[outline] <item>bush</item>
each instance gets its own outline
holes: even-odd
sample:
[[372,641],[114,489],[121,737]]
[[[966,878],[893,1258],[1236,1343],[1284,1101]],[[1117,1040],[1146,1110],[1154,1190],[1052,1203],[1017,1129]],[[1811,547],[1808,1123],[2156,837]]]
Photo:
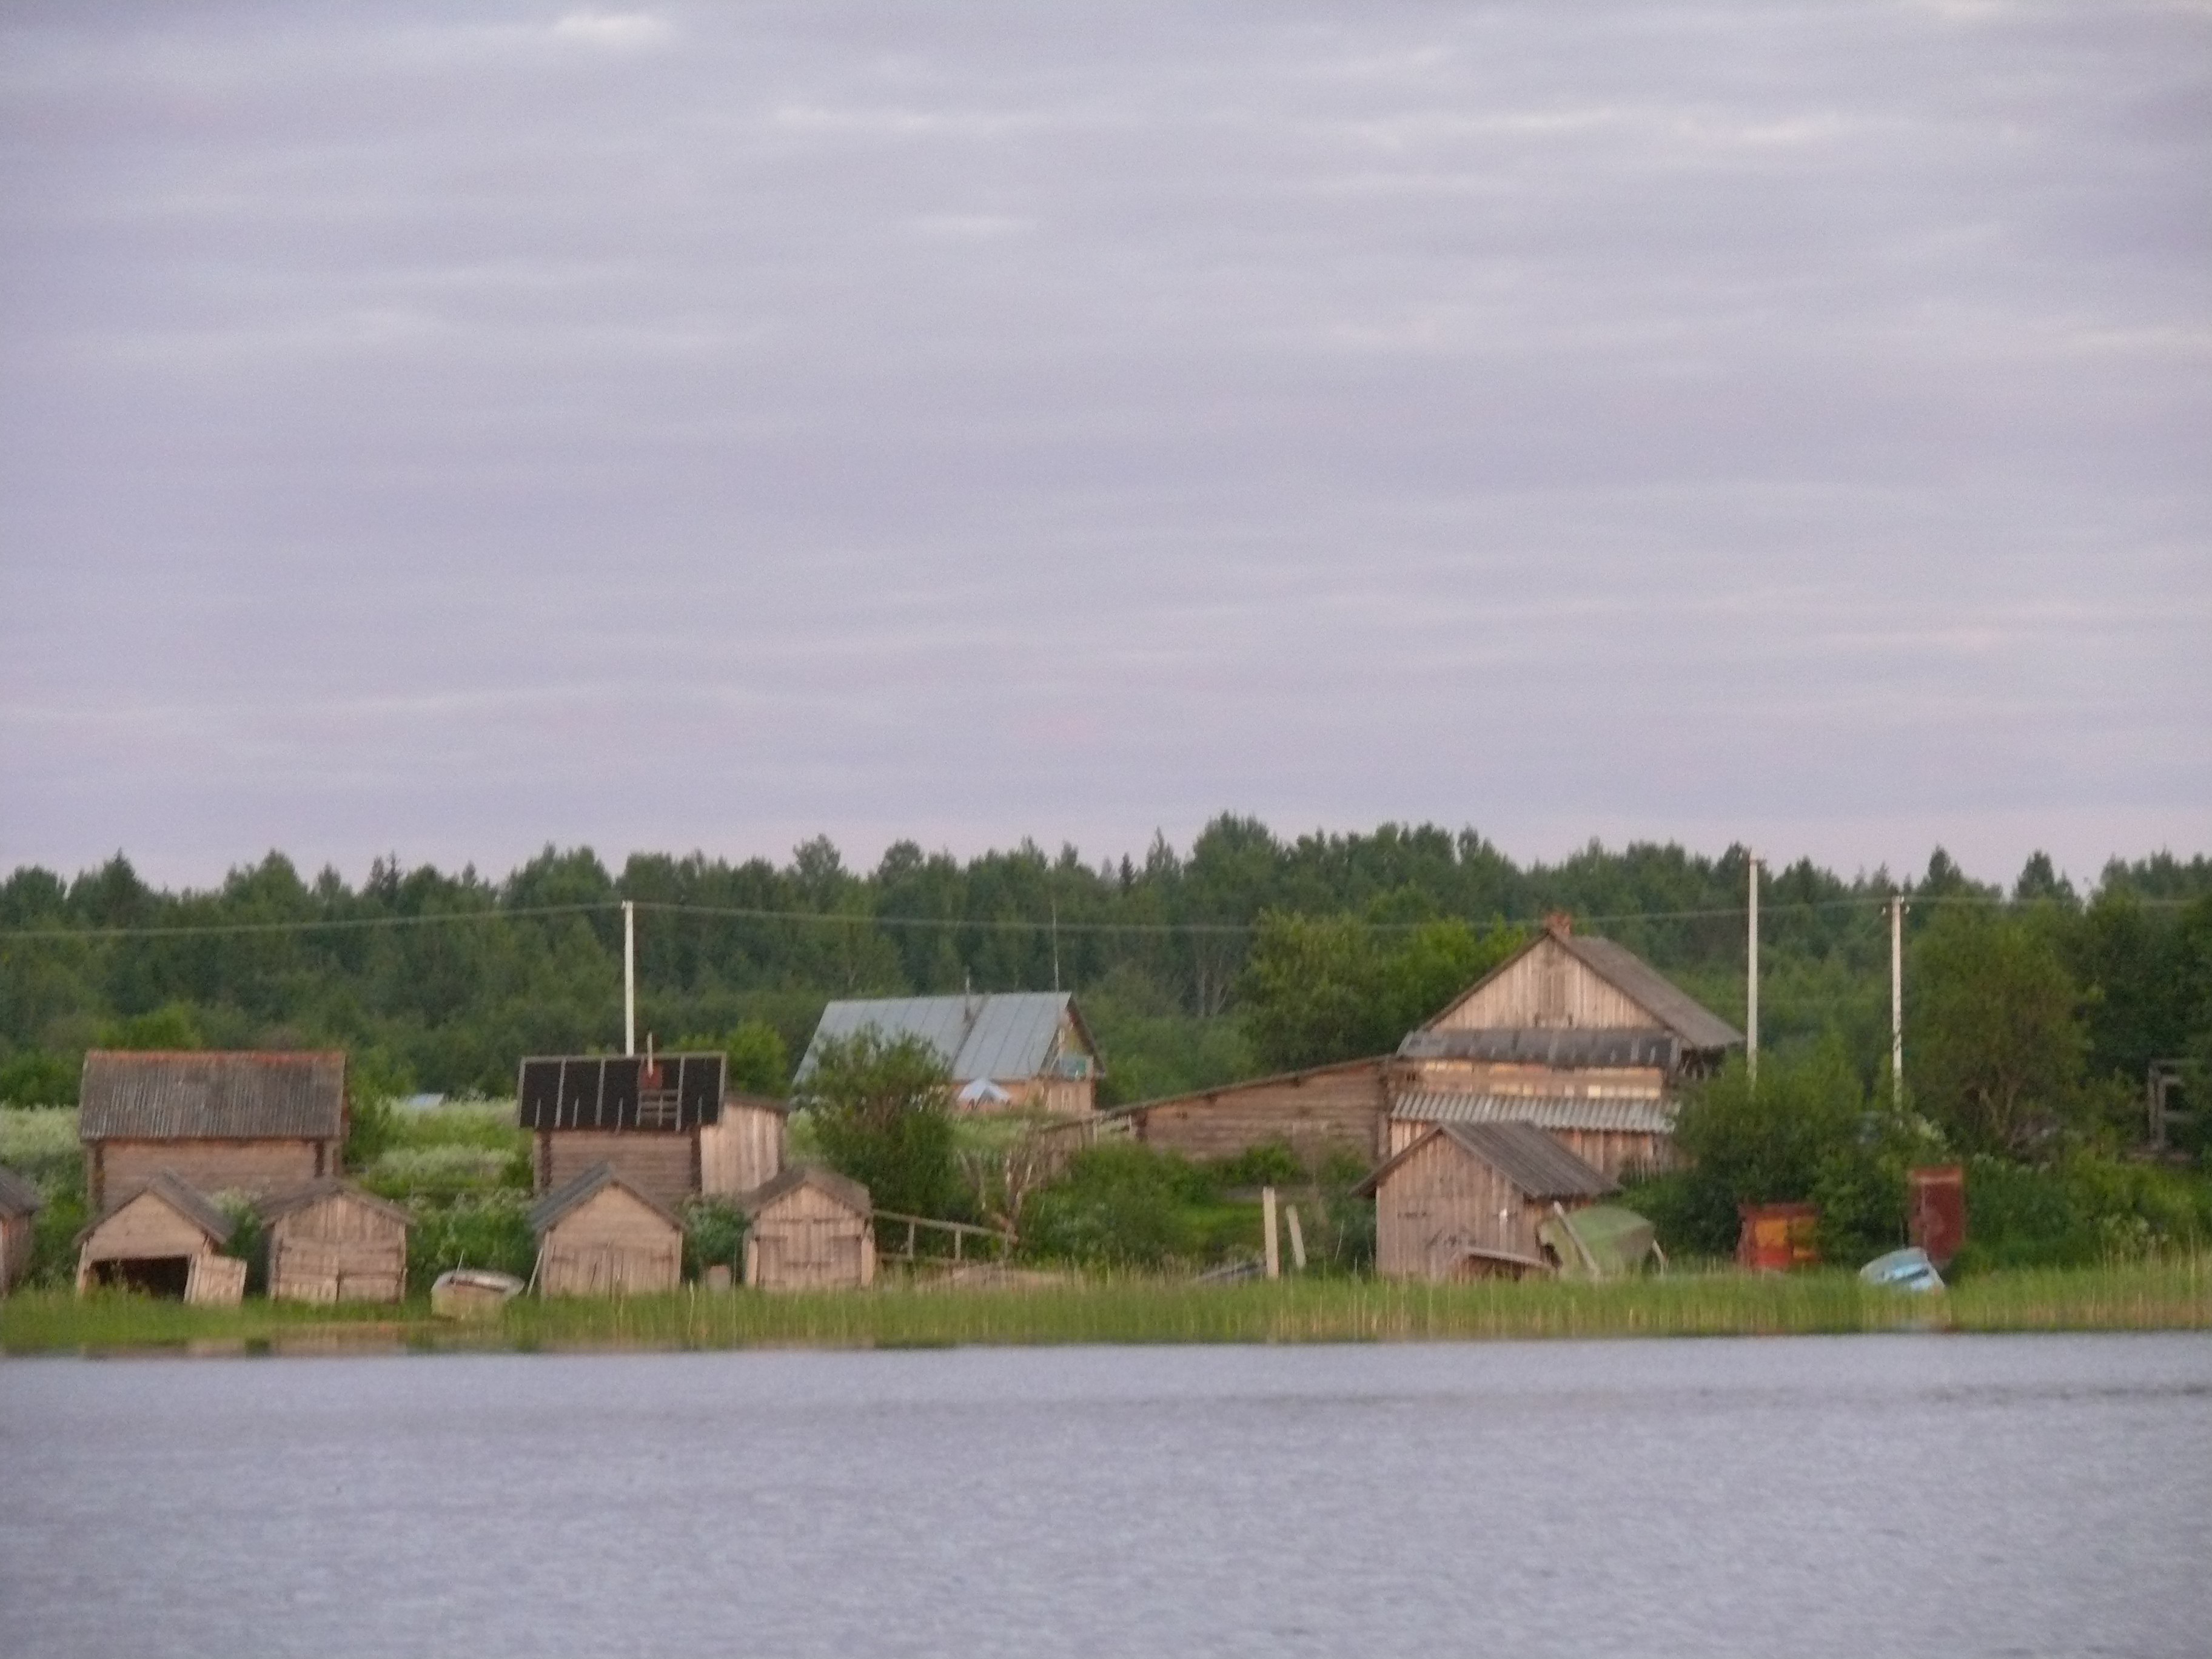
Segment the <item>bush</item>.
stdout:
[[813,1139],[833,1169],[867,1187],[877,1209],[941,1219],[969,1219],[966,1189],[957,1161],[954,1126],[948,1109],[949,1076],[933,1049],[916,1037],[887,1041],[873,1030],[823,1044],[794,1101],[810,1114]]
[[76,1102],[81,1068],[56,1055],[33,1051],[14,1054],[0,1064],[0,1105],[27,1107],[73,1106]]
[[1193,1210],[1215,1199],[1213,1178],[1178,1155],[1133,1144],[1092,1146],[1075,1155],[1060,1178],[1032,1193],[1022,1208],[1020,1232],[1024,1253],[1042,1258],[1094,1266],[1158,1267],[1175,1259],[1188,1260],[1205,1252],[1206,1230]]
[[464,1199],[443,1206],[413,1206],[408,1249],[410,1284],[418,1291],[426,1291],[440,1273],[465,1266],[505,1272],[527,1280],[534,1271],[537,1239],[528,1222],[529,1196],[525,1194],[501,1191]]
[[2051,1167],[2031,1168],[1984,1155],[1972,1158],[1966,1167],[1967,1242],[1960,1264],[1964,1271],[1997,1267],[2083,1266],[2172,1250],[2200,1249],[2212,1238],[2212,1182],[2202,1176],[2081,1154]]
[[684,1229],[684,1269],[686,1278],[700,1279],[709,1266],[727,1266],[736,1274],[741,1272],[747,1218],[744,1212],[731,1200],[715,1196],[693,1200],[685,1208],[683,1218]]

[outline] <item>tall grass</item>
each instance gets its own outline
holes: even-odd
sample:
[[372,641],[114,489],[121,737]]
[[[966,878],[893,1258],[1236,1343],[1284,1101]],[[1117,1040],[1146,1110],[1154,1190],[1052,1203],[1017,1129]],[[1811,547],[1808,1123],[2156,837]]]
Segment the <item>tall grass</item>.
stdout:
[[684,1349],[1093,1344],[1262,1343],[1810,1334],[1936,1328],[1984,1332],[2212,1329],[2212,1258],[2202,1256],[2087,1268],[1991,1273],[1936,1298],[1875,1289],[1840,1271],[1766,1278],[1719,1272],[1610,1285],[1493,1282],[1440,1286],[1347,1278],[1211,1285],[1137,1274],[1101,1275],[997,1288],[892,1282],[869,1291],[777,1295],[688,1289],[671,1296],[602,1301],[516,1300],[495,1325],[468,1328],[434,1322],[419,1302],[403,1308],[198,1310],[115,1296],[77,1301],[43,1291],[0,1302],[0,1349],[10,1352],[160,1346],[198,1340],[276,1340],[281,1349],[319,1328],[341,1339],[345,1325],[374,1324],[391,1342],[538,1349]]

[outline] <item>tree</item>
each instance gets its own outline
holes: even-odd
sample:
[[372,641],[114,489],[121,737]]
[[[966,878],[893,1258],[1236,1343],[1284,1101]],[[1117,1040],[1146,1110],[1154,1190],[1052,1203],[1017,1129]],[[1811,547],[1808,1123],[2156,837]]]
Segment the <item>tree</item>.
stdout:
[[2080,1126],[2087,1103],[2081,1085],[2087,1046],[2079,994],[2047,930],[2024,918],[1984,907],[1945,908],[1917,942],[1907,984],[1911,999],[1906,1075],[1915,1098],[1962,1148],[2017,1157],[2045,1146],[2063,1128]]
[[936,1051],[919,1037],[889,1040],[871,1028],[846,1039],[825,1040],[793,1097],[795,1106],[810,1113],[822,1152],[834,1169],[868,1187],[877,1208],[925,1217],[952,1218],[965,1206],[949,1106],[950,1075]]

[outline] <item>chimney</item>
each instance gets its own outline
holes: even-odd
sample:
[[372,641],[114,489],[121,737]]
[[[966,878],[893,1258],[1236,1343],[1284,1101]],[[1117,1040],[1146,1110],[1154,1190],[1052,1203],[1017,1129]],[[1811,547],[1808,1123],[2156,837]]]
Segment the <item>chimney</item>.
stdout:
[[1571,915],[1563,911],[1549,912],[1544,918],[1543,926],[1546,932],[1556,938],[1564,938],[1571,934],[1572,926]]

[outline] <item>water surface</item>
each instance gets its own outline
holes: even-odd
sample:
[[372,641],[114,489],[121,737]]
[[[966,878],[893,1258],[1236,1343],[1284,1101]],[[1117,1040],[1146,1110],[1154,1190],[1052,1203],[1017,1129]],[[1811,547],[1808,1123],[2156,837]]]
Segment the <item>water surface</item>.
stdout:
[[1048,1655],[1052,1654],[2202,1655],[2212,1638],[2212,1341],[2200,1336],[1897,1338],[1309,1347],[970,1349],[932,1352],[0,1362],[0,1653],[46,1655]]

